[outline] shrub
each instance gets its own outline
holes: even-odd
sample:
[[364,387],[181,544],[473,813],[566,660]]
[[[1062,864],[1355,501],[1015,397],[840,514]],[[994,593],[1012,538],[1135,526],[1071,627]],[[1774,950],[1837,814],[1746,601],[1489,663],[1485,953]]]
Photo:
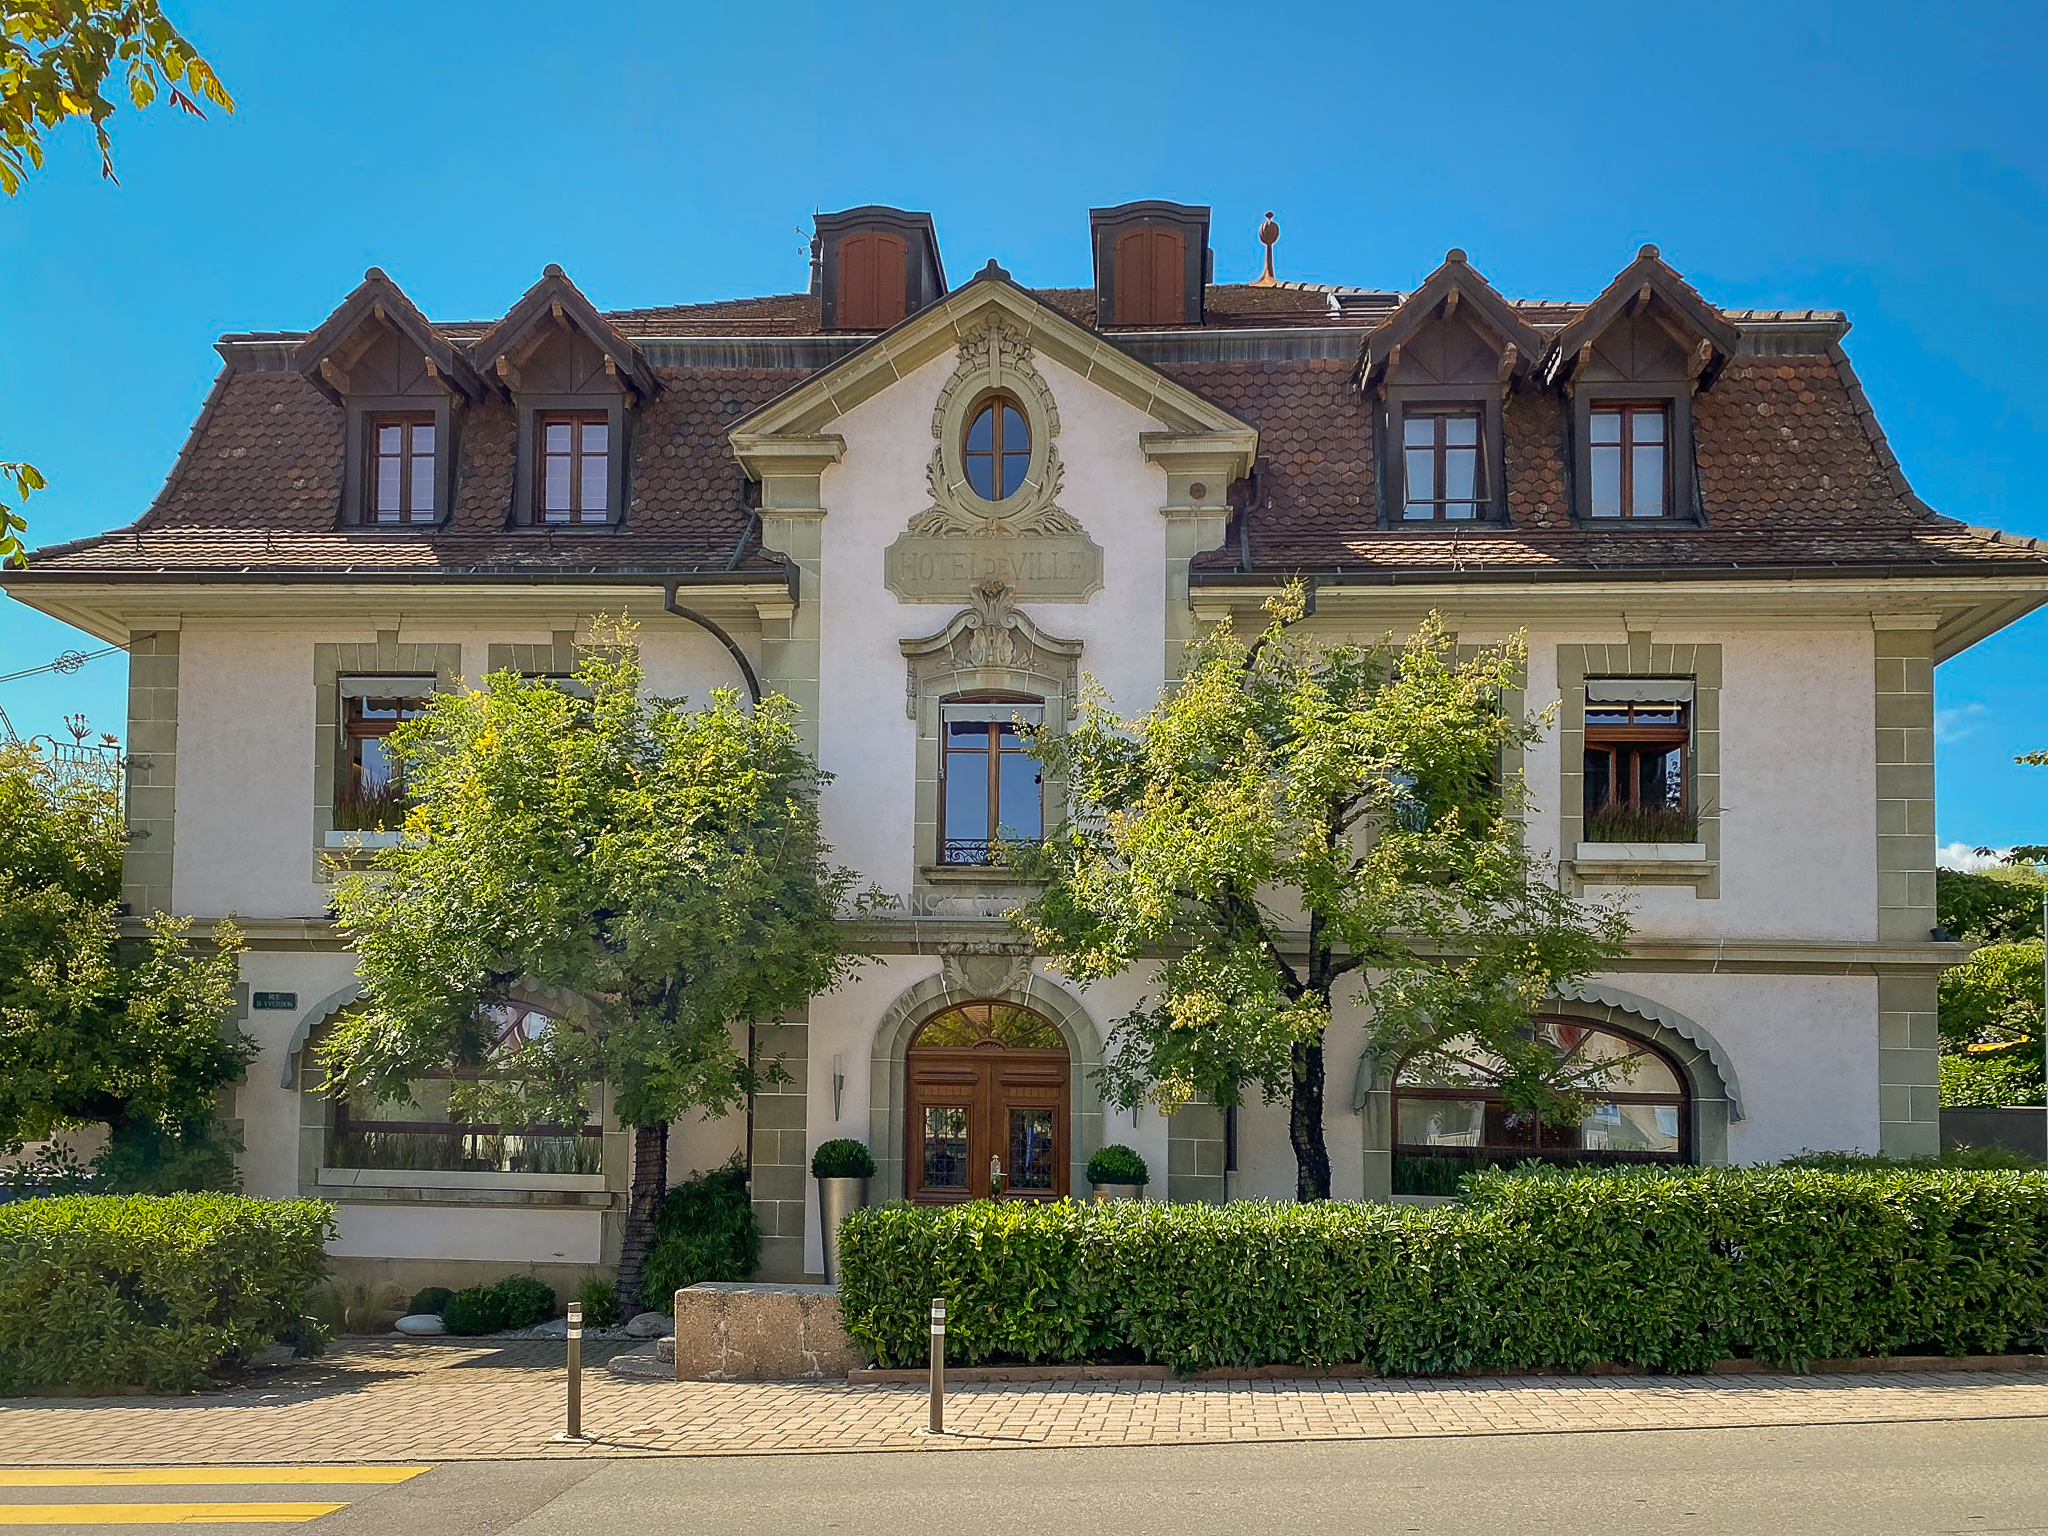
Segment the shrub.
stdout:
[[504,1300],[495,1286],[477,1286],[454,1291],[441,1313],[447,1333],[459,1335],[482,1335],[496,1332],[507,1326]]
[[1112,1143],[1101,1148],[1090,1158],[1086,1171],[1089,1182],[1096,1184],[1119,1184],[1143,1186],[1149,1182],[1149,1171],[1141,1155],[1129,1147]]
[[77,1195],[0,1204],[0,1395],[50,1388],[96,1391],[122,1387],[188,1391],[258,1355],[273,1342],[286,1342],[314,1354],[325,1334],[308,1314],[313,1292],[325,1275],[325,1244],[334,1231],[332,1207],[316,1200],[269,1201],[222,1194],[117,1197]]
[[1975,1056],[1944,1053],[1938,1061],[1941,1106],[1949,1108],[1976,1107],[2036,1106],[2043,1102],[2043,1062],[2030,1041],[2026,1053]]
[[448,1287],[430,1286],[413,1295],[407,1311],[414,1315],[441,1315],[453,1294]]
[[749,1199],[745,1166],[736,1158],[730,1164],[670,1189],[656,1220],[656,1237],[646,1262],[638,1300],[643,1307],[666,1314],[672,1309],[674,1292],[701,1281],[745,1279],[759,1262],[760,1234]]
[[529,1328],[554,1317],[557,1304],[556,1294],[552,1288],[532,1276],[512,1275],[498,1282],[493,1288],[498,1297],[505,1321],[501,1326],[512,1329]]
[[948,1299],[948,1354],[954,1360],[1082,1361],[1129,1353],[1176,1369],[1355,1363],[1392,1375],[1624,1364],[1691,1372],[1734,1354],[1796,1369],[1815,1359],[1925,1351],[1958,1355],[2034,1346],[2048,1333],[2048,1175],[1939,1170],[1643,1170],[1473,1173],[1462,1205],[1423,1208],[1330,1203],[1196,1205],[979,1202],[942,1209],[893,1204],[854,1212],[841,1232],[841,1307],[850,1335],[886,1366],[923,1358],[930,1298]]
[[814,1152],[811,1164],[812,1175],[819,1178],[872,1178],[876,1172],[876,1165],[866,1144],[852,1139],[838,1139],[825,1142]]
[[594,1276],[584,1280],[579,1288],[578,1299],[582,1307],[584,1323],[590,1327],[607,1328],[617,1326],[621,1320],[620,1302],[614,1282],[601,1276]]

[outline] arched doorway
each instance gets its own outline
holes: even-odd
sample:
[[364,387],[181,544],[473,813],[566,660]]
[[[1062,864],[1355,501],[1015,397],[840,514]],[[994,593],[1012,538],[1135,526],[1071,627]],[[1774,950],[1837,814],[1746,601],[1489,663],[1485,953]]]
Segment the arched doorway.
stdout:
[[986,1001],[956,1005],[934,1016],[919,1029],[906,1054],[906,1194],[918,1204],[954,1203],[978,1198],[1057,1199],[1069,1191],[1071,1064],[1064,1037],[1051,1019],[1015,1004]]
[[1549,1082],[1580,1095],[1585,1113],[1574,1125],[1543,1120],[1510,1108],[1499,1085],[1507,1063],[1470,1037],[1459,1037],[1407,1058],[1394,1077],[1393,1187],[1396,1194],[1453,1193],[1458,1177],[1471,1169],[1533,1160],[1560,1163],[1687,1163],[1695,1161],[1687,1077],[1663,1050],[1645,1040],[1575,1018],[1551,1017],[1534,1020],[1529,1037],[1550,1053]]

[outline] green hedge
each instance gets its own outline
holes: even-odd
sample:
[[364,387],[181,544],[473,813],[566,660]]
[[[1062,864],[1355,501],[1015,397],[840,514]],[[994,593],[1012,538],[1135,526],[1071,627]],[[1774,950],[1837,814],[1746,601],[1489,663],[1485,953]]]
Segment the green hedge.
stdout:
[[331,1206],[312,1200],[269,1201],[220,1193],[165,1196],[73,1196],[0,1204],[0,1394],[55,1388],[93,1391],[132,1386],[161,1390],[190,1390],[283,1340],[311,1353],[320,1341],[318,1328],[307,1316],[310,1293],[325,1275],[325,1244],[335,1229]]
[[941,1209],[891,1205],[854,1212],[841,1234],[841,1303],[849,1333],[883,1365],[912,1365],[927,1357],[929,1300],[947,1298],[949,1360],[1058,1362],[1133,1356],[1187,1373],[1217,1366],[1361,1364],[1390,1375],[1622,1363],[1690,1372],[1737,1354],[1796,1369],[1815,1359],[1923,1352],[1959,1355],[2037,1346],[2048,1332],[2048,1175],[1937,1171],[1838,1173],[1804,1168],[1473,1176],[1460,1206],[1072,1204],[978,1203]]

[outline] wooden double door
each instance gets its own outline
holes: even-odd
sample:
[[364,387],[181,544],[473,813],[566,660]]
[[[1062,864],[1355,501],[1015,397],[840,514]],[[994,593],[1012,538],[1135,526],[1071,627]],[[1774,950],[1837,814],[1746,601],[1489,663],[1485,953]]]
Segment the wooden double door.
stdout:
[[983,1198],[1057,1199],[1069,1192],[1071,1065],[1063,1040],[1045,1020],[1009,1005],[977,1004],[949,1011],[920,1032],[907,1055],[906,1185],[911,1200],[929,1205]]

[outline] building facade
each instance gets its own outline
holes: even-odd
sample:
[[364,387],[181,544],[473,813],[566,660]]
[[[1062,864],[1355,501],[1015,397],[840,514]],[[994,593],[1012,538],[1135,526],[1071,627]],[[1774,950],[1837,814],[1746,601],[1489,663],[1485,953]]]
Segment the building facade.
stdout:
[[[1525,829],[1573,893],[1631,892],[1637,934],[1613,970],[1553,1000],[1539,1024],[1605,1088],[1582,1127],[1522,1124],[1467,1073],[1454,1085],[1367,1055],[1355,1005],[1331,1029],[1327,1134],[1340,1198],[1423,1192],[1478,1157],[1527,1154],[1740,1164],[1826,1147],[1917,1153],[1937,1147],[1936,977],[1963,952],[1934,931],[1933,667],[2048,598],[2048,549],[1939,515],[1914,496],[1842,352],[1842,314],[1719,310],[1647,248],[1587,303],[1507,301],[1456,250],[1412,292],[1212,278],[1207,209],[1146,202],[1091,213],[1092,287],[1027,291],[994,264],[949,283],[928,216],[870,207],[819,217],[808,292],[606,314],[554,267],[499,321],[432,322],[377,270],[314,332],[223,336],[223,368],[158,500],[128,529],[38,552],[8,592],[131,653],[128,914],[235,915],[249,934],[243,1024],[263,1049],[234,1098],[248,1191],[337,1201],[341,1257],[367,1275],[452,1282],[528,1267],[562,1280],[616,1258],[631,1146],[599,1098],[584,1127],[465,1128],[430,1081],[407,1107],[329,1103],[312,1048],[361,991],[328,915],[330,861],[360,861],[399,798],[380,741],[423,697],[502,669],[565,677],[600,614],[634,619],[651,692],[760,687],[787,693],[831,782],[823,806],[836,857],[898,900],[856,936],[877,957],[845,985],[753,1033],[791,1076],[730,1119],[671,1127],[672,1170],[749,1158],[768,1276],[816,1275],[821,1258],[809,1152],[842,1135],[874,1148],[878,1196],[946,1200],[982,1193],[993,1158],[1016,1195],[1084,1194],[1087,1156],[1114,1140],[1146,1156],[1155,1199],[1291,1195],[1286,1105],[1108,1111],[1091,1085],[1110,1023],[1145,996],[1145,971],[1080,988],[1028,952],[1004,916],[1023,892],[989,850],[1059,818],[1019,731],[1063,728],[1090,678],[1127,714],[1156,700],[1192,637],[1224,617],[1246,626],[1290,579],[1308,583],[1314,633],[1373,640],[1439,611],[1466,646],[1529,635],[1521,708],[1555,710],[1554,726],[1514,763],[1532,796]],[[575,1003],[532,994],[500,1010],[508,1042]]]

